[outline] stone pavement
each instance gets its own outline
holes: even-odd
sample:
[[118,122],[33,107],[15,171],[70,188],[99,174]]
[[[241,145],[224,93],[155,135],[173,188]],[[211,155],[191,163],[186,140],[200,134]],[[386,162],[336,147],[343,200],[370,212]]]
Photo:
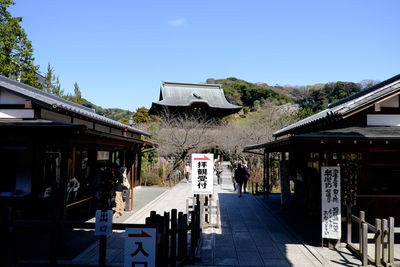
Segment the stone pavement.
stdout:
[[[138,201],[134,202],[134,207],[140,207],[140,205],[144,205],[142,208],[132,213],[126,213],[122,216],[113,218],[113,222],[123,223],[144,224],[146,217],[149,217],[151,211],[155,210],[158,214],[162,214],[166,211],[171,211],[173,208],[186,213],[186,199],[191,196],[191,184],[184,180],[172,188],[162,188],[152,187],[148,188],[144,187],[140,188],[136,193]],[[107,266],[123,266],[123,253],[124,246],[123,231],[115,231],[107,239],[107,251],[106,262]],[[98,264],[99,243],[96,242],[71,261],[61,263],[77,264],[94,265]]]
[[298,237],[285,223],[272,213],[270,209],[250,194],[245,194],[239,199],[233,189],[231,178],[231,173],[226,162],[223,166],[222,186],[216,186],[214,191],[220,202],[221,221],[222,227],[218,229],[211,228],[203,230],[202,238],[201,261],[196,266],[314,266],[357,266],[361,262],[356,259],[345,249],[341,252],[326,248],[319,248],[305,245]]
[[[238,198],[233,188],[230,171],[227,163],[223,163],[222,185],[217,185],[214,176],[214,198],[219,198],[221,217],[221,228],[211,228],[203,229],[201,249],[200,248],[201,262],[194,264],[198,266],[358,266],[361,262],[356,259],[346,250],[339,251],[326,248],[315,247],[304,244],[299,237],[263,203],[250,194],[245,194],[242,198]],[[162,214],[165,211],[169,211],[174,208],[180,211],[186,212],[186,199],[191,196],[191,183],[181,182],[176,186],[167,190],[134,214],[124,219],[123,222],[130,223],[144,223],[152,210]],[[107,242],[107,266],[123,266],[123,232],[114,232]],[[97,265],[98,259],[98,243],[95,243],[71,262],[71,264],[76,263],[90,265]]]

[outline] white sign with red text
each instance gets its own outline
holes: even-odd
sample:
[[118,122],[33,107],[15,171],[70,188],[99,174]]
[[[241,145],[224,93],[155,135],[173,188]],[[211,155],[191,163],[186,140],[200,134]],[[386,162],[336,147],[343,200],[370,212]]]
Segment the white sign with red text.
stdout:
[[192,154],[192,194],[213,194],[213,185],[214,163],[214,154]]

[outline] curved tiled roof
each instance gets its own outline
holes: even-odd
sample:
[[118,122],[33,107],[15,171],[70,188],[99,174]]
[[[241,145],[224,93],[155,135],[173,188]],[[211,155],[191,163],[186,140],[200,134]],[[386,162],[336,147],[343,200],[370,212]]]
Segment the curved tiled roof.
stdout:
[[72,102],[57,96],[51,94],[30,86],[5,77],[0,75],[0,86],[6,90],[14,94],[29,98],[33,102],[41,106],[43,106],[49,109],[55,109],[59,108],[79,115],[83,117],[100,123],[118,128],[123,129],[127,128],[129,132],[150,136],[150,134],[116,121],[100,115],[96,114],[94,110],[89,108]]
[[225,97],[223,90],[219,84],[197,84],[185,83],[167,82],[163,82],[160,91],[160,98],[158,102],[153,102],[153,104],[164,106],[187,107],[195,103],[199,103],[206,104],[211,108],[233,110],[238,111],[243,107],[235,105],[229,103]]

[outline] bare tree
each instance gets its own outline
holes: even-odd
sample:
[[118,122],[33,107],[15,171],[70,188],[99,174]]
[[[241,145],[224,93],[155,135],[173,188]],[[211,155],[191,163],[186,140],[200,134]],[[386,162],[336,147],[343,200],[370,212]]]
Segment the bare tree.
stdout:
[[173,163],[168,175],[169,183],[171,180],[171,176],[179,167],[184,161],[187,156],[194,151],[199,152],[212,147],[215,145],[213,135],[216,125],[213,120],[207,120],[198,116],[195,117],[183,114],[179,116],[172,116],[166,112],[161,120],[154,125],[147,124],[147,129],[153,136],[152,140],[158,145],[157,150],[160,156],[170,159]]

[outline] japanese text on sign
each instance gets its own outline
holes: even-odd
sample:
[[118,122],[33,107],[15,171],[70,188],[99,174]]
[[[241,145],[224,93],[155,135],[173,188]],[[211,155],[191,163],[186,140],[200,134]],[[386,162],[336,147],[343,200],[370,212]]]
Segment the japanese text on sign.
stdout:
[[321,167],[321,190],[322,212],[322,237],[332,239],[341,239],[341,227],[340,186],[340,167]]
[[126,228],[125,244],[124,255],[124,267],[142,266],[149,267],[155,267],[156,251],[156,228]]
[[112,223],[113,213],[110,209],[110,211],[105,211],[97,210],[96,213],[95,233],[96,236],[104,235],[108,235],[111,234],[112,230]]
[[192,194],[213,194],[213,172],[214,174],[213,167],[214,169],[213,160],[213,154],[192,154]]

